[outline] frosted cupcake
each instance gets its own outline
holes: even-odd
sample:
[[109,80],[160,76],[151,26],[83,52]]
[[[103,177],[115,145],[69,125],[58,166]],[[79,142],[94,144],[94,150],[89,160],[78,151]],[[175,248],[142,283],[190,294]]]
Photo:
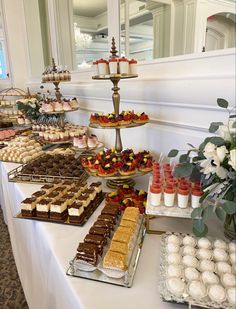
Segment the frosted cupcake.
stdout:
[[184,293],[185,289],[185,283],[179,278],[170,278],[166,280],[166,286],[169,291],[173,294],[177,296],[181,296]]
[[207,290],[205,286],[201,281],[195,280],[191,282],[190,283],[188,287],[189,294],[195,299],[200,300],[203,298],[207,295]]
[[217,284],[219,283],[219,279],[217,275],[215,273],[208,271],[204,271],[201,276],[203,283],[209,285],[213,284]]
[[211,300],[215,302],[220,303],[224,302],[226,298],[226,292],[224,288],[220,285],[214,284],[216,285],[212,285],[209,287],[208,294]]

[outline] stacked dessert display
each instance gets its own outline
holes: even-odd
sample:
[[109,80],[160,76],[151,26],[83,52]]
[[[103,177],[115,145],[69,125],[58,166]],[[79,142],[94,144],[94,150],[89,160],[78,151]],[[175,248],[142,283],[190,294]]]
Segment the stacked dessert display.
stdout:
[[[55,115],[59,115],[60,119],[60,126],[63,131],[65,124],[64,117],[66,112],[70,112],[74,111],[78,109],[78,102],[76,98],[68,99],[62,98],[62,95],[60,91],[59,84],[62,82],[67,82],[71,80],[71,75],[69,71],[65,69],[60,66],[57,67],[55,63],[54,58],[52,58],[52,66],[48,68],[43,72],[42,79],[42,83],[53,83],[55,87],[55,99],[45,99],[42,105],[41,112],[44,114],[50,115],[54,114]],[[57,141],[56,143],[61,143],[66,141]]]
[[[111,188],[116,188],[120,185],[126,183],[130,185],[134,185],[133,177],[140,176],[150,171],[152,163],[152,157],[148,154],[140,159],[139,154],[134,154],[132,150],[128,149],[123,151],[120,130],[125,128],[129,128],[143,125],[149,121],[148,116],[144,113],[135,113],[132,111],[124,111],[120,114],[120,97],[118,84],[121,79],[135,78],[138,77],[136,70],[137,61],[133,60],[130,61],[124,57],[118,58],[114,37],[112,40],[111,56],[108,62],[102,58],[94,63],[97,71],[97,75],[91,77],[96,80],[110,80],[113,84],[113,93],[112,97],[114,109],[114,113],[104,114],[92,114],[90,118],[90,127],[99,129],[100,128],[115,129],[116,135],[115,148],[108,153],[101,152],[100,157],[96,156],[94,163],[100,166],[98,170],[96,166],[86,165],[85,161],[83,165],[85,167],[89,174],[94,175],[108,179],[107,186]],[[124,156],[126,159],[125,163],[123,162]],[[141,168],[145,165],[144,169]],[[146,164],[148,162],[151,164]]]
[[[12,125],[20,125],[20,126],[24,125],[28,126],[31,124],[30,120],[22,116],[22,112],[17,109],[16,102],[20,99],[24,99],[31,96],[29,92],[28,93],[21,89],[12,87],[12,88],[5,89],[0,92],[0,115],[4,127],[4,123],[12,123]],[[1,130],[1,126],[0,124],[0,128]]]

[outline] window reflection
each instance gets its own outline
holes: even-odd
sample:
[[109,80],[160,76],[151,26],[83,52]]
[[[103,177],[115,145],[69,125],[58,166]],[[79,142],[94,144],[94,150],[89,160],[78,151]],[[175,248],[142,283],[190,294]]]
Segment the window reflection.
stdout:
[[91,67],[93,60],[107,57],[109,48],[108,45],[108,36],[107,13],[107,0],[95,0],[91,1],[85,0],[73,0],[73,22],[74,26],[75,46],[75,70],[76,70],[82,67]]

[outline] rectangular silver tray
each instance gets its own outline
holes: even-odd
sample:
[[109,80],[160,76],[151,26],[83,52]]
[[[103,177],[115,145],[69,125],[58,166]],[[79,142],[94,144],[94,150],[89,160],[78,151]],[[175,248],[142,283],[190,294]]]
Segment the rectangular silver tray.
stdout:
[[191,218],[191,213],[193,209],[190,207],[190,203],[187,208],[181,208],[176,205],[172,207],[168,207],[164,206],[163,200],[161,201],[161,205],[156,207],[152,206],[150,198],[150,188],[152,180],[152,175],[149,180],[148,191],[147,202],[146,209],[146,213],[147,215],[162,216],[170,217],[183,218]]
[[70,260],[70,266],[67,271],[66,274],[70,276],[82,278],[100,282],[110,284],[116,285],[129,288],[131,287],[133,282],[140,254],[146,230],[145,227],[144,222],[144,218],[143,216],[140,226],[137,239],[136,238],[136,243],[133,250],[130,262],[129,267],[124,277],[117,279],[106,276],[103,272],[98,269],[95,270],[91,272],[82,271],[77,268],[76,267],[75,257],[71,262]]
[[[182,238],[186,236],[187,236],[187,234],[179,233],[174,233],[168,232],[164,234],[163,234],[161,238],[161,242],[160,263],[160,268],[159,289],[160,295],[164,302],[165,301],[174,303],[187,304],[190,306],[194,306],[202,308],[227,309],[235,309],[235,305],[232,305],[226,301],[220,304],[212,301],[207,296],[203,299],[198,301],[194,299],[189,295],[187,291],[180,296],[178,297],[171,293],[167,288],[165,283],[167,278],[166,273],[167,262],[166,239],[168,236],[173,234],[177,236]],[[210,240],[213,241],[216,240],[212,237],[206,237]],[[196,239],[197,239],[197,237],[193,235]],[[218,274],[217,272],[214,273]]]

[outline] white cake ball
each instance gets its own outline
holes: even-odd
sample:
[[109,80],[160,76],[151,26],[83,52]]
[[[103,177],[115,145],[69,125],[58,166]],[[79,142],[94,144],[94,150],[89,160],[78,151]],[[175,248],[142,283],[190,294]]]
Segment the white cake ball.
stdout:
[[198,263],[198,260],[193,256],[187,255],[183,257],[182,262],[185,266],[190,267],[197,267]]
[[227,298],[230,304],[231,304],[235,305],[236,303],[236,289],[234,288],[230,288],[228,289],[227,290]]
[[197,257],[201,259],[211,259],[212,255],[212,251],[207,249],[202,248],[198,250],[197,253]]
[[213,255],[215,260],[218,261],[227,261],[228,259],[228,255],[226,251],[225,250],[216,248],[216,249],[213,250]]
[[189,293],[193,298],[197,299],[201,299],[206,296],[207,292],[205,285],[200,281],[196,280],[194,281],[193,281],[189,284],[188,289]]
[[183,249],[183,255],[190,255],[194,256],[196,252],[196,249],[194,247],[190,246],[184,246]]
[[184,237],[182,243],[183,241],[183,245],[188,246],[195,246],[196,242],[195,238],[191,236],[186,236]]
[[214,243],[214,247],[217,248],[226,250],[227,248],[227,243],[225,241],[221,240],[215,240]]
[[234,252],[230,254],[230,260],[232,264],[236,264],[236,253]]
[[206,238],[203,237],[198,240],[198,244],[199,248],[203,248],[207,249],[211,248],[211,244],[210,240],[209,240]]
[[182,267],[178,265],[174,265],[172,264],[168,266],[167,269],[167,273],[168,277],[181,277],[182,273]]
[[168,243],[166,247],[168,252],[171,253],[177,253],[179,250],[179,245],[172,243]]
[[168,243],[172,243],[178,245],[180,244],[180,240],[176,235],[172,234],[173,235],[168,236],[167,241]]
[[177,278],[170,278],[166,280],[166,285],[168,290],[172,293],[177,296],[181,296],[184,292],[185,288],[185,284],[181,279]]
[[230,242],[228,246],[229,246],[229,251],[232,252],[236,252],[236,243],[234,242]]
[[220,273],[230,273],[232,272],[231,267],[227,262],[217,262],[216,264],[216,268],[219,274]]
[[187,267],[184,271],[185,278],[189,281],[195,280],[199,279],[199,275],[200,275],[196,268],[191,267]]
[[236,285],[236,276],[232,274],[228,273],[224,273],[221,278],[221,280],[224,286],[227,287],[235,287]]
[[206,284],[217,284],[219,283],[219,279],[218,277],[215,273],[208,271],[204,271],[201,276],[202,276],[202,281]]
[[180,264],[181,260],[181,258],[180,254],[176,253],[172,253],[167,256],[167,260],[169,264],[173,264],[177,265],[175,264]]
[[199,265],[199,269],[203,272],[204,271],[209,271],[214,272],[215,268],[215,263],[210,260],[201,260]]
[[208,294],[211,300],[216,302],[221,303],[225,300],[226,296],[226,293],[224,288],[220,285],[214,284],[216,285],[211,285],[209,288]]

